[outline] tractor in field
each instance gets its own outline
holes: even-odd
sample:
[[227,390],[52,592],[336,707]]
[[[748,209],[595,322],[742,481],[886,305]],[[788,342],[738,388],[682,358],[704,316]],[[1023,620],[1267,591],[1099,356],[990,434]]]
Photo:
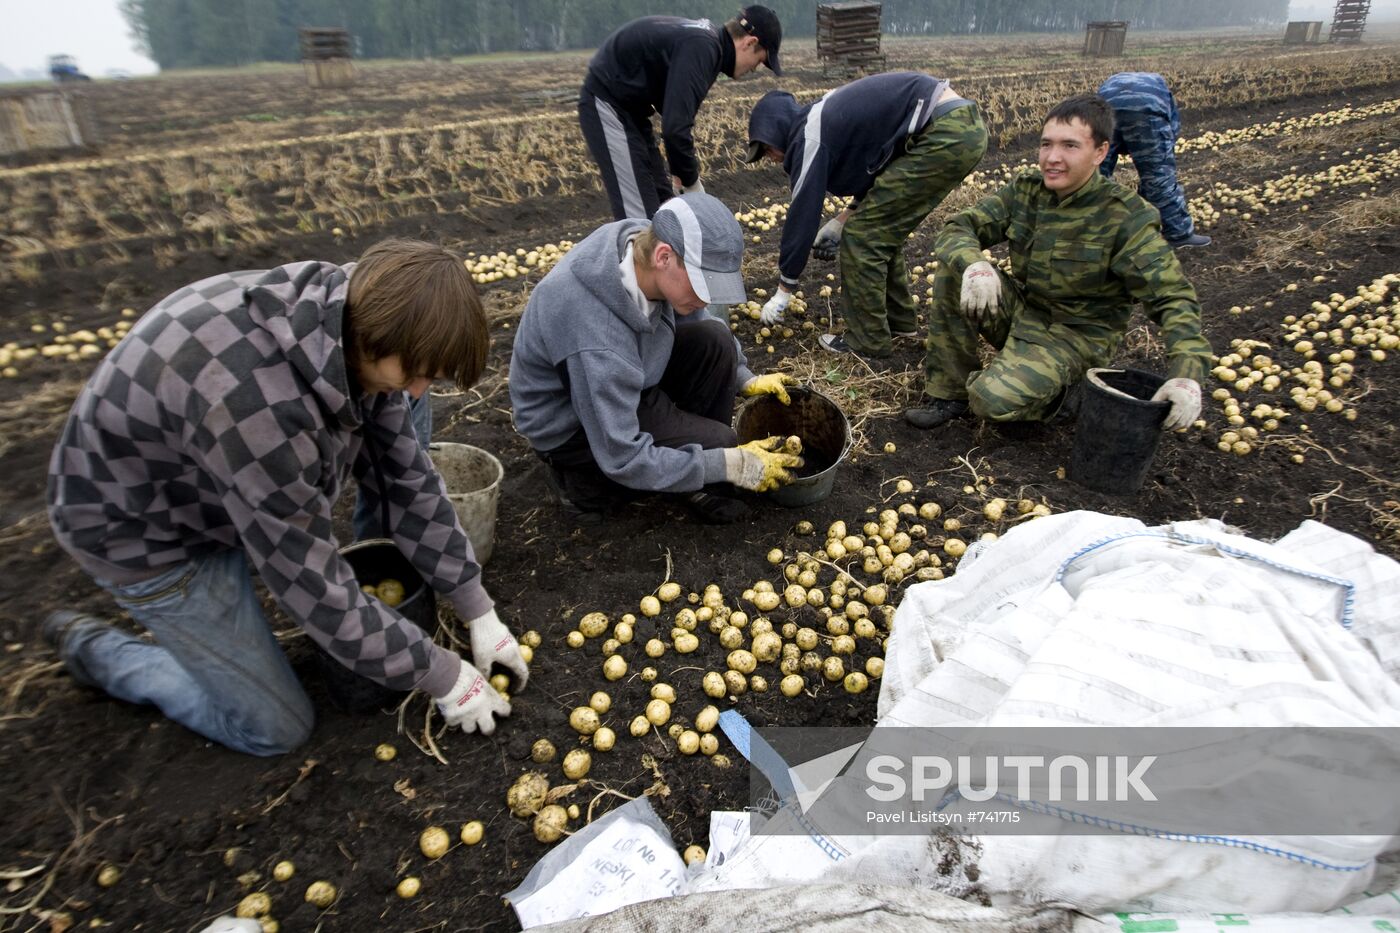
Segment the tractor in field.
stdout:
[[64,54],[49,56],[49,72],[53,80],[58,83],[79,82],[86,82],[92,80],[89,76],[81,72],[73,56]]

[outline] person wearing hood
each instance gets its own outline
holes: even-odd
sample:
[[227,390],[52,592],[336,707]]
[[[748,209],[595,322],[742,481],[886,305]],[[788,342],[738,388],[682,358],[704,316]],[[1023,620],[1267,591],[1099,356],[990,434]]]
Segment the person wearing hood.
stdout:
[[[256,572],[282,610],[327,654],[350,670],[393,690],[420,689],[434,698],[449,725],[490,734],[511,705],[486,679],[497,664],[523,689],[529,669],[482,584],[480,569],[440,477],[415,435],[407,402],[440,377],[468,388],[483,372],[489,340],[480,299],[460,257],[428,243],[392,239],[371,247],[357,263],[297,262],[269,270],[223,273],[182,288],[154,305],[99,365],[75,402],[51,458],[47,496],[50,521],[59,543],[155,640],[147,642],[94,617],[64,609],[47,617],[41,631],[76,680],[132,703],[155,705],[169,718],[236,751],[265,756],[288,752],[310,737],[313,707],[279,646],[252,585]],[[363,592],[332,531],[332,505],[354,478],[364,490],[399,550],[468,625],[471,663],[444,647],[389,605]]]
[[1114,136],[1099,171],[1112,179],[1120,153],[1126,152],[1132,159],[1139,176],[1138,193],[1159,211],[1165,240],[1175,249],[1207,246],[1212,242],[1209,237],[1196,233],[1177,174],[1175,147],[1181,128],[1179,112],[1173,96],[1164,78],[1156,73],[1125,72],[1112,75],[1099,86],[1098,95],[1110,103],[1114,111]]
[[745,302],[742,274],[743,234],[732,212],[714,197],[698,192],[671,199],[658,209],[652,220],[629,219],[604,225],[575,246],[533,290],[516,332],[509,381],[514,424],[546,466],[548,483],[565,510],[586,524],[596,522],[614,506],[644,492],[677,493],[702,520],[721,524],[739,519],[749,510],[719,483],[761,493],[789,481],[802,459],[778,449],[779,437],[740,444],[730,423],[736,391],[750,397],[770,394],[786,405],[794,378],[779,374],[753,375],[727,323],[709,316],[707,305]]
[[[707,19],[693,20],[667,16],[648,16],[627,23],[607,38],[591,59],[578,102],[579,121],[589,151],[599,167],[615,219],[649,219],[673,193],[704,191],[691,133],[698,109],[720,72],[736,80],[764,65],[780,76],[779,55],[783,29],[775,13],[767,7],[753,4],[719,27]],[[660,113],[666,157],[664,162],[652,129],[651,114]]]
[[[791,181],[791,201],[782,231],[778,286],[760,313],[766,326],[781,320],[807,264],[808,253],[827,260],[840,257],[842,284],[840,305],[846,328],[844,335],[824,334],[820,346],[831,352],[886,358],[892,351],[892,337],[914,336],[917,328],[916,302],[909,289],[903,251],[906,239],[979,162],[987,148],[987,134],[976,104],[957,95],[947,81],[911,71],[869,76],[836,89],[804,108],[789,92],[770,91],[753,107],[748,130],[750,164],[766,159],[782,165]],[[852,198],[839,215],[820,225],[826,194]]]

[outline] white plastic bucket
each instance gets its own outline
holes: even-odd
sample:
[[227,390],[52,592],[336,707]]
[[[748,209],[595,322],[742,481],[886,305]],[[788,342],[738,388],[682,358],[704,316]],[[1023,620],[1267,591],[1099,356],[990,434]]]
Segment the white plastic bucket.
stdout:
[[469,445],[454,443],[431,443],[428,452],[444,483],[447,494],[473,547],[477,563],[484,566],[493,552],[495,527],[503,467],[498,458],[486,451]]

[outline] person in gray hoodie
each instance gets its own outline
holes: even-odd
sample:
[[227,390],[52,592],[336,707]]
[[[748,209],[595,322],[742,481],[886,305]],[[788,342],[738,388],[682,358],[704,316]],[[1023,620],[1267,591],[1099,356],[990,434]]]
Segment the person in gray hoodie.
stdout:
[[679,493],[701,519],[722,524],[743,517],[748,507],[712,485],[725,484],[763,492],[793,479],[788,470],[802,465],[801,458],[778,449],[781,439],[769,438],[740,445],[730,423],[735,396],[773,395],[786,404],[793,377],[777,374],[754,376],[726,322],[709,317],[705,306],[745,302],[742,274],[743,235],[732,211],[712,196],[695,192],[666,201],[649,221],[633,218],[605,225],[580,242],[532,291],[515,337],[509,381],[515,427],[546,464],[548,481],[565,509],[586,523],[598,521],[612,506],[644,492]]
[[[307,740],[314,720],[311,705],[271,630],[251,581],[256,572],[282,610],[338,663],[392,690],[421,689],[436,699],[448,725],[490,733],[511,706],[486,680],[497,663],[523,688],[529,675],[524,659],[481,584],[480,569],[439,476],[415,435],[407,402],[440,376],[470,387],[484,369],[489,341],[481,302],[459,256],[427,243],[391,239],[369,249],[358,263],[299,262],[268,270],[219,274],[176,291],[149,310],[99,365],[74,405],[50,459],[48,513],[59,544],[155,638],[152,644],[96,618],[65,609],[49,616],[41,630],[76,680],[130,702],[157,705],[168,717],[235,750],[256,755],[282,754]],[[353,476],[405,558],[468,622],[473,664],[441,645],[387,603],[362,591],[332,532],[332,506]]]

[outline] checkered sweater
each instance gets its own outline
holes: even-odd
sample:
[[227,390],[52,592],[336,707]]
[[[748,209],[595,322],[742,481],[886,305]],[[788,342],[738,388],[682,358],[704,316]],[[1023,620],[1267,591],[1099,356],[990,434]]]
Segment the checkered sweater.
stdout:
[[377,449],[395,542],[432,587],[448,597],[463,619],[477,618],[493,605],[481,585],[479,566],[436,472],[417,442],[403,394],[354,397],[341,344],[343,309],[352,267],[305,261],[265,271],[218,275],[178,290],[151,309],[97,369],[73,407],[51,460],[48,493],[50,519],[59,541],[95,579],[120,585],[152,577],[172,565],[230,548],[242,549],[283,610],[333,656],[360,675],[397,689],[420,688],[436,696],[450,689],[461,667],[457,654],[435,645],[420,628],[360,590],[332,532],[331,506],[352,476],[375,491],[379,482],[368,451]]

